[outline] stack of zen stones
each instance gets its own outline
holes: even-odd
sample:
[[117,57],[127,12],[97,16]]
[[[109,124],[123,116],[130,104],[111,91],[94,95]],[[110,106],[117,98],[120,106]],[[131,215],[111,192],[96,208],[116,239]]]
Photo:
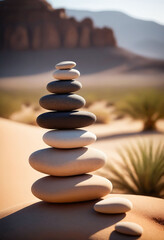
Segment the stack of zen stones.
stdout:
[[34,152],[30,157],[29,160],[31,166],[38,171],[50,175],[40,179],[33,184],[32,189],[32,193],[38,198],[46,202],[59,203],[78,202],[92,200],[100,198],[110,193],[112,189],[112,185],[110,181],[103,177],[95,175],[90,173],[102,167],[105,163],[106,157],[104,153],[94,148],[86,147],[96,141],[96,135],[82,128],[88,126],[94,123],[96,119],[95,115],[89,112],[76,110],[85,105],[85,100],[80,96],[73,93],[81,88],[82,86],[79,81],[73,80],[80,76],[79,70],[73,69],[77,64],[71,61],[66,61],[57,64],[56,69],[53,75],[56,80],[47,85],[47,90],[53,94],[51,94],[44,96],[40,99],[40,105],[44,108],[51,111],[38,115],[37,122],[40,127],[51,129],[51,131],[46,132],[43,137],[44,142],[51,147]]
[[[112,190],[112,183],[104,177],[98,176],[90,173],[100,168],[105,164],[106,158],[104,153],[94,148],[89,147],[87,146],[96,141],[96,135],[82,128],[90,125],[94,123],[96,119],[95,115],[89,112],[76,110],[85,105],[85,99],[78,95],[73,93],[74,92],[82,88],[81,83],[73,79],[77,79],[80,75],[79,71],[75,69],[76,63],[71,61],[57,63],[56,69],[53,75],[56,80],[48,83],[47,88],[51,94],[44,96],[40,99],[40,105],[44,108],[51,111],[38,115],[37,122],[40,127],[46,128],[51,130],[45,133],[43,137],[44,142],[51,147],[49,147],[32,153],[29,160],[31,166],[38,171],[49,175],[36,181],[32,187],[32,193],[38,198],[46,202],[57,203],[68,203],[79,202],[98,199],[109,194]],[[104,214],[115,214],[124,213],[132,209],[132,204],[128,199],[120,197],[109,197],[97,202],[94,206],[94,211]],[[138,224],[130,222],[121,222],[116,224],[115,229],[117,231],[124,234],[135,235],[141,235],[143,230]]]

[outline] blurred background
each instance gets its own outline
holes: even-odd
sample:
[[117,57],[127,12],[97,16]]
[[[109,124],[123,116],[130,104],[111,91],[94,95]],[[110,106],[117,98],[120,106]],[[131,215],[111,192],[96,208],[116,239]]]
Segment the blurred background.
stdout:
[[[125,0],[109,1],[103,0],[100,5],[100,1],[85,1],[81,2],[73,0],[69,1],[41,0],[0,0],[0,57],[0,116],[19,120],[19,114],[15,116],[15,112],[22,112],[26,115],[25,120],[20,114],[20,121],[25,121],[31,124],[35,124],[34,117],[27,117],[28,113],[39,111],[38,98],[44,93],[47,82],[52,81],[51,72],[57,62],[67,59],[77,62],[77,67],[81,73],[80,81],[82,82],[83,86],[81,93],[87,100],[87,108],[98,100],[106,111],[103,110],[101,119],[104,123],[109,122],[112,117],[108,113],[109,108],[117,105],[124,101],[128,95],[135,95],[138,99],[148,93],[148,99],[159,96],[163,92],[164,82],[164,18],[162,12],[164,5],[160,0],[156,1],[134,1]],[[97,111],[102,108],[102,106],[97,106]],[[113,117],[124,117],[120,114]]]
[[[40,97],[47,93],[46,84],[53,80],[52,75],[55,64],[64,60],[71,60],[77,63],[77,68],[81,73],[79,80],[83,86],[79,93],[87,102],[85,108],[97,115],[97,124],[88,128],[97,134],[98,140],[95,146],[105,151],[109,158],[122,159],[121,168],[128,171],[125,175],[129,177],[129,181],[121,177],[116,169],[110,166],[98,174],[104,175],[111,179],[111,168],[115,181],[115,188],[131,193],[158,196],[163,196],[164,182],[164,151],[162,146],[164,126],[164,47],[164,1],[158,0],[85,0],[81,1],[71,0],[0,0],[0,106],[1,128],[4,132],[5,140],[2,140],[1,145],[8,147],[10,140],[17,136],[16,144],[23,144],[20,139],[24,136],[28,139],[28,151],[24,148],[24,153],[20,156],[26,158],[34,148],[28,135],[31,131],[29,125],[25,128],[5,122],[2,118],[32,125],[36,125],[35,118],[44,111],[38,104]],[[132,150],[126,149],[125,156],[118,154],[116,147],[126,145]],[[36,135],[36,146],[41,144],[41,132],[37,132],[36,128],[31,128]],[[134,159],[142,164],[136,165]],[[8,157],[4,151],[4,160]],[[137,139],[142,140],[139,144]],[[130,145],[131,140],[134,146]],[[17,148],[15,146],[14,155]],[[149,167],[149,172],[145,172]],[[139,154],[136,153],[136,148]],[[134,175],[131,174],[131,169]]]

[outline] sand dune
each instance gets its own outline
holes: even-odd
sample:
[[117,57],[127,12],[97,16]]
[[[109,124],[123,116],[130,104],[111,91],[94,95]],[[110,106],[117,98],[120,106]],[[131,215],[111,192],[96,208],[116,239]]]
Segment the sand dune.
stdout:
[[107,70],[118,69],[122,72],[124,71],[129,72],[141,72],[150,70],[156,73],[160,72],[164,73],[164,60],[158,60],[142,57],[119,47],[116,48],[106,47],[103,48],[90,48],[82,49],[78,48],[72,49],[57,49],[53,50],[31,51],[1,51],[1,57],[4,61],[0,61],[0,77],[7,77],[17,76],[32,75],[47,72],[53,69],[56,63],[66,59],[70,59],[76,62],[79,67],[82,74],[91,74]]
[[[0,146],[1,150],[0,151],[1,166],[0,179],[1,177],[0,186],[1,191],[0,206],[0,211],[21,204],[29,202],[36,200],[36,198],[32,195],[31,190],[31,186],[34,181],[43,176],[44,175],[36,171],[31,168],[28,162],[29,155],[34,151],[47,147],[42,140],[42,137],[46,130],[40,128],[14,122],[4,119],[0,119],[0,133],[1,131]],[[163,134],[155,134],[135,135],[136,132],[141,130],[142,126],[141,122],[131,122],[127,119],[112,123],[108,125],[94,125],[87,128],[89,130],[93,132],[97,135],[98,139],[92,146],[104,151],[107,155],[109,160],[117,158],[117,154],[116,149],[124,144],[128,143],[136,139],[146,138],[150,138],[157,142],[158,141],[163,140]],[[163,121],[161,125],[163,125]]]
[[[153,198],[141,196],[127,195],[121,195],[131,200],[134,206],[133,210],[126,214],[110,215],[98,214],[93,211],[93,204],[97,201],[91,201],[82,203],[66,204],[47,204],[37,200],[32,194],[30,189],[33,182],[44,175],[39,173],[31,168],[28,162],[28,157],[34,151],[46,147],[42,140],[42,136],[46,130],[40,128],[18,123],[3,119],[0,119],[0,129],[1,135],[0,144],[1,148],[0,152],[1,166],[0,170],[1,184],[0,188],[1,193],[0,204],[0,227],[1,229],[0,238],[8,240],[10,239],[41,240],[51,239],[84,240],[90,239],[95,240],[117,240],[138,239],[135,237],[129,237],[119,234],[114,231],[114,225],[119,221],[130,221],[138,223],[143,226],[144,232],[140,239],[145,240],[163,240],[164,236],[163,230],[164,208],[164,203],[162,199]],[[163,140],[163,134],[157,134],[134,135],[140,130],[142,126],[140,122],[134,122],[130,124],[128,118],[109,125],[94,125],[87,128],[98,135],[98,141],[92,146],[103,150],[108,156],[109,161],[117,156],[116,152],[116,148],[137,138],[153,139],[157,142]],[[116,196],[113,194],[107,197]]]
[[55,63],[59,62],[66,59],[71,59],[77,62],[77,67],[80,71],[82,76],[81,81],[85,87],[90,86],[99,86],[130,87],[140,87],[149,86],[151,87],[164,85],[164,61],[149,59],[133,54],[121,48],[91,48],[89,49],[61,49],[45,51],[29,52],[31,51],[23,52],[2,52],[0,57],[4,60],[0,62],[0,88],[10,89],[11,88],[24,88],[29,89],[31,85],[35,88],[42,88],[47,82],[51,80],[51,72],[54,68]]

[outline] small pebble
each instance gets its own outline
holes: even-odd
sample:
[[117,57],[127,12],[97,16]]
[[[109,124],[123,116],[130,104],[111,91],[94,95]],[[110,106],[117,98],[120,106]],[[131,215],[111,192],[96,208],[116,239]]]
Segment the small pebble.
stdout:
[[101,213],[112,214],[124,213],[131,210],[133,206],[130,200],[126,199],[127,198],[117,197],[109,197],[111,198],[107,198],[98,202],[94,205],[94,210]]
[[142,235],[143,231],[143,228],[139,225],[135,223],[131,222],[120,222],[116,224],[115,229],[116,231],[120,233],[129,235],[138,236]]

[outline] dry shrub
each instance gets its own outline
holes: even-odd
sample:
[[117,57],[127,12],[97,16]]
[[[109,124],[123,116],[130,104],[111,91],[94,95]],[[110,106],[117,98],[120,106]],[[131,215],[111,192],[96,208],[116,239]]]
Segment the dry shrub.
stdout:
[[23,123],[34,125],[36,125],[36,119],[39,114],[43,112],[43,110],[39,107],[34,106],[36,105],[32,105],[28,103],[25,103],[21,105],[21,109],[19,111],[15,112],[12,114],[11,114],[10,118],[11,120]]
[[129,116],[135,120],[142,120],[143,124],[143,130],[146,131],[152,130],[156,129],[156,122],[161,119],[164,119],[164,102],[163,93],[153,90],[155,91],[148,91],[144,93],[136,94],[131,95],[126,98],[117,105],[117,112],[120,114],[124,114]]
[[99,102],[97,102],[91,105],[88,109],[88,110],[96,115],[96,119],[97,117],[96,123],[101,123],[105,124],[109,123],[110,119],[110,109],[111,108],[107,107],[107,103],[103,101]]

